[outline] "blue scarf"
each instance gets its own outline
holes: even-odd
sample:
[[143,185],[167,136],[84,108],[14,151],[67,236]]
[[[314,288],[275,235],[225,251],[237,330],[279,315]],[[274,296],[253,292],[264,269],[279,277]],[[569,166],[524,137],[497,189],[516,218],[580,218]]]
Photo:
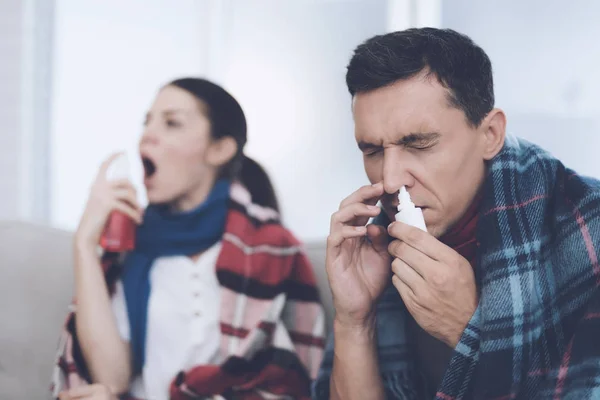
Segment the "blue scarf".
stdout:
[[128,254],[125,261],[121,278],[123,283],[131,334],[131,346],[134,376],[141,372],[145,361],[145,352],[148,304],[151,289],[150,282],[150,270],[155,260],[160,257],[171,256],[189,256],[202,252],[221,240],[225,227],[228,206],[230,182],[225,180],[218,180],[204,203],[192,211],[180,213],[172,213],[164,206],[149,206],[145,212],[143,224],[137,229],[136,245],[135,250]]

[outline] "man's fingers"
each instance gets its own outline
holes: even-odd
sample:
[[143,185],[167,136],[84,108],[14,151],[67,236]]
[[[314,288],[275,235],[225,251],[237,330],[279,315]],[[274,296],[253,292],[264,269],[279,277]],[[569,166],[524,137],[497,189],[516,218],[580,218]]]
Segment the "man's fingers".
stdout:
[[415,304],[415,297],[416,299],[415,293],[411,290],[409,286],[405,284],[402,280],[395,275],[392,275],[392,282],[395,287],[399,293],[403,301],[406,305],[411,304]]
[[339,209],[341,210],[350,204],[357,203],[366,203],[371,205],[375,205],[384,192],[383,184],[381,182],[373,185],[364,186],[359,189],[353,193],[341,202]]
[[421,290],[425,282],[422,276],[420,275],[412,268],[406,263],[400,259],[396,258],[392,263],[392,270],[395,276],[399,278],[406,286],[408,286],[415,295]]
[[388,247],[388,237],[385,227],[373,224],[369,224],[367,227],[367,236],[376,251],[380,253],[386,252]]
[[419,274],[425,278],[432,274],[432,269],[438,268],[438,262],[422,252],[406,243],[399,240],[393,240],[388,246],[388,251],[392,257],[397,258],[403,261],[407,264]]
[[367,228],[364,226],[344,226],[329,235],[327,242],[328,248],[332,248],[339,247],[346,239],[360,237],[365,236],[367,232]]
[[439,261],[453,254],[453,251],[430,234],[421,230],[421,229],[399,222],[392,222],[388,227],[388,231],[389,235],[407,244],[423,253],[433,259]]
[[372,205],[368,205],[361,203],[353,203],[338,211],[332,215],[330,228],[332,232],[342,226],[347,224],[363,226],[367,223],[369,219],[380,214],[381,210],[379,207]]

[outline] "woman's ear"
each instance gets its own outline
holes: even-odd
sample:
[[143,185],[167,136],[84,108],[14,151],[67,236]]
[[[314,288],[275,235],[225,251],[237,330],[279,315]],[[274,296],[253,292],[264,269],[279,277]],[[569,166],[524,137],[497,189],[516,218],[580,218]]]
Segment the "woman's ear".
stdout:
[[488,114],[482,123],[483,133],[485,136],[483,154],[485,160],[489,161],[497,155],[503,147],[506,135],[506,117],[503,111],[500,109],[495,108]]
[[207,154],[207,161],[211,166],[216,167],[221,167],[231,161],[237,153],[238,147],[237,143],[231,136],[227,136],[220,139],[212,141],[208,149]]

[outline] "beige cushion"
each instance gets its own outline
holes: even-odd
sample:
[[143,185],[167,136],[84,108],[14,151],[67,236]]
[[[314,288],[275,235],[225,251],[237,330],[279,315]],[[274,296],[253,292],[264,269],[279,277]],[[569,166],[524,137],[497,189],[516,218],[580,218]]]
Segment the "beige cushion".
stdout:
[[0,227],[0,318],[2,325],[0,332],[0,399],[15,400],[49,399],[49,385],[52,366],[59,332],[65,316],[65,311],[71,297],[72,277],[70,234],[50,228],[15,222],[1,222]]
[[[49,398],[49,385],[57,341],[72,294],[72,254],[70,233],[46,227],[18,222],[0,222],[0,320],[2,324],[0,331],[0,400],[33,400]],[[327,325],[330,329],[332,315],[331,298],[324,269],[325,249],[323,243],[309,243],[306,247],[308,255],[314,266],[323,301],[326,306]]]
[[311,242],[305,244],[305,250],[313,266],[322,302],[325,308],[327,332],[331,332],[332,324],[334,313],[331,294],[325,269],[325,252],[326,254],[325,240],[322,242]]

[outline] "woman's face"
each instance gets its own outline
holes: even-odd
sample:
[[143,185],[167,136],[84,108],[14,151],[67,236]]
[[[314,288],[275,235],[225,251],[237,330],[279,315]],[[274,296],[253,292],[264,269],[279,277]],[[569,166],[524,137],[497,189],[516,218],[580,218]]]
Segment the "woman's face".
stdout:
[[183,211],[191,209],[200,204],[212,188],[219,166],[211,162],[210,151],[214,142],[211,137],[209,120],[203,111],[203,105],[193,95],[182,89],[174,86],[166,86],[158,94],[146,117],[144,131],[139,144],[139,149],[144,167],[144,184],[146,188],[149,204],[169,204],[174,209]]

